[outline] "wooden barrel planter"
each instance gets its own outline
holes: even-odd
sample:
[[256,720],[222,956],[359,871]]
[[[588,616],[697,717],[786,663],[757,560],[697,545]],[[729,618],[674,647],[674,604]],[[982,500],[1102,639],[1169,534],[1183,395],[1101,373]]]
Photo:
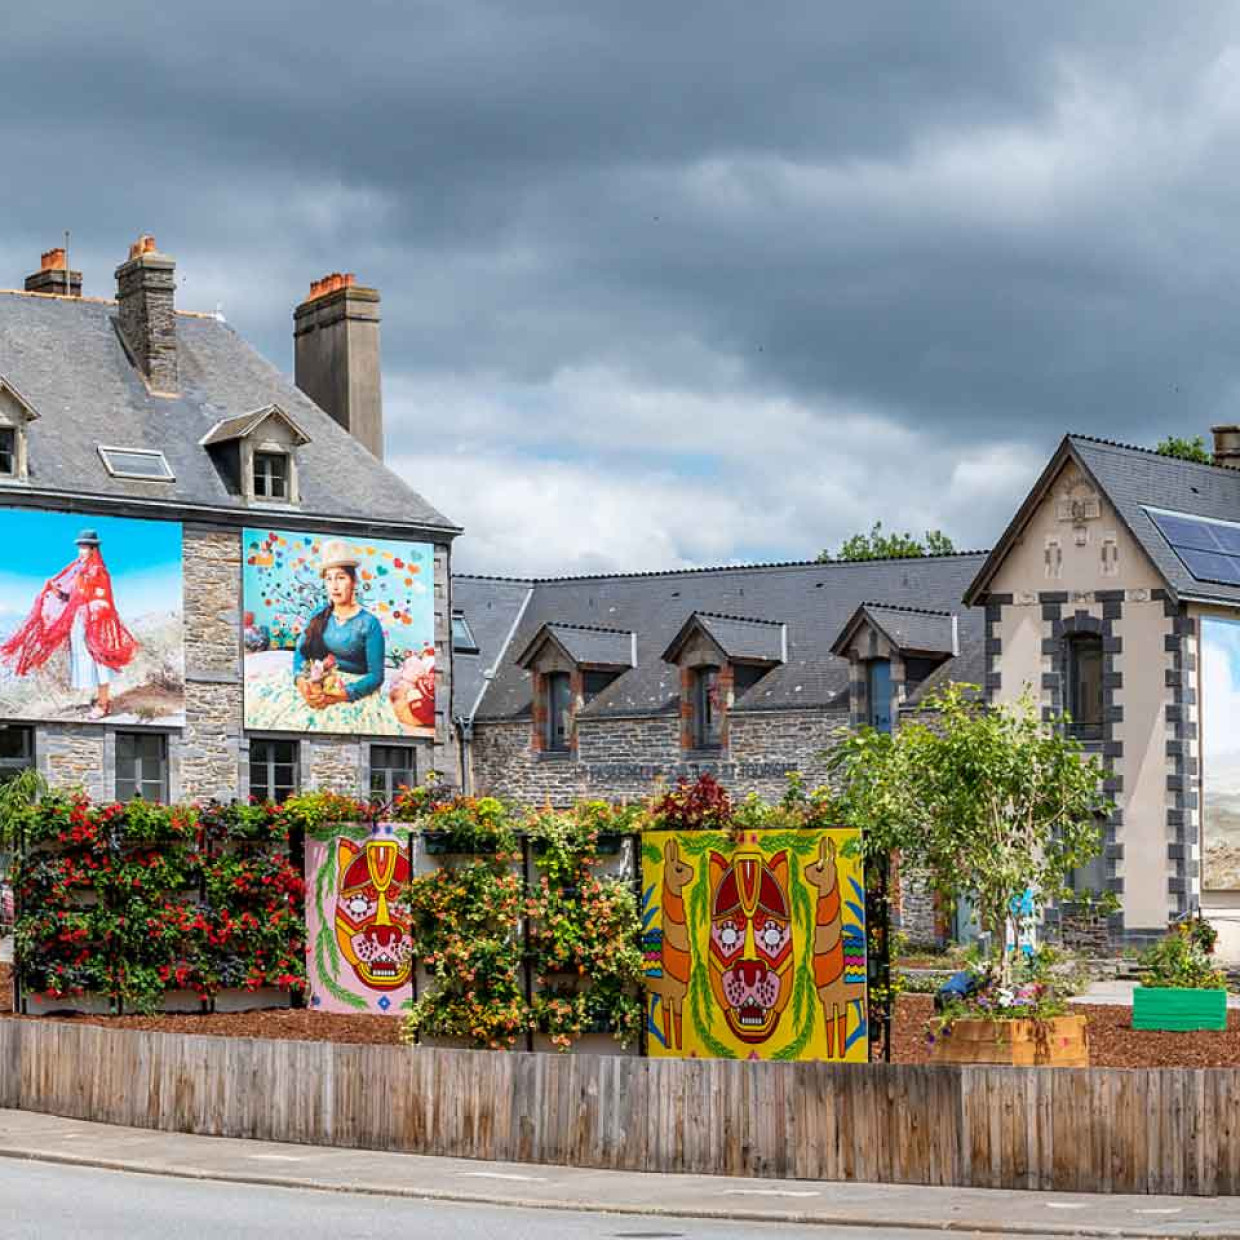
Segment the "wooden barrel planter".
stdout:
[[1087,1022],[1084,1016],[1063,1016],[1044,1020],[1005,1020],[955,1019],[938,1034],[932,1050],[932,1060],[941,1063],[1063,1067],[1089,1067],[1089,1055]]
[[1138,986],[1133,993],[1133,1028],[1140,1030],[1185,1031],[1210,1030],[1225,1030],[1227,1023],[1226,990]]

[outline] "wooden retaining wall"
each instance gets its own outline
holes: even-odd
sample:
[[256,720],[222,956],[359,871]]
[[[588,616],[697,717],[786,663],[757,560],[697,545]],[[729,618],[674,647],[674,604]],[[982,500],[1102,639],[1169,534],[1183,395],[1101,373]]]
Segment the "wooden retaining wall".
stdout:
[[490,1159],[650,1171],[1056,1190],[1207,1194],[1240,1194],[1240,1071],[1217,1069],[1114,1070],[759,1063],[503,1053],[180,1036],[57,1022],[0,1019],[0,1105],[89,1120],[173,1131]]

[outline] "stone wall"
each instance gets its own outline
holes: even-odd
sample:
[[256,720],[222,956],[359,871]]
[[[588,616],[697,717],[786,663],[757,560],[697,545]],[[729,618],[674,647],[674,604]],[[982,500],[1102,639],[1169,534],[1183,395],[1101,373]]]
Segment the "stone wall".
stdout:
[[753,792],[773,800],[787,787],[787,772],[800,771],[811,785],[827,780],[823,756],[847,722],[847,711],[795,711],[733,712],[729,722],[729,746],[717,761],[686,757],[680,745],[680,720],[677,714],[611,719],[578,719],[576,752],[552,755],[534,750],[531,721],[475,721],[471,748],[473,787],[479,792],[493,793],[528,803],[562,805],[584,796],[621,800],[648,795],[658,782],[710,772],[738,796]]

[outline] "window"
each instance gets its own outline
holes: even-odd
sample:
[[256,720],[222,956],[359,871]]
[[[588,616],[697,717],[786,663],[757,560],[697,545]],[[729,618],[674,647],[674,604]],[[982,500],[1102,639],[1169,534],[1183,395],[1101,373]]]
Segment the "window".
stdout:
[[452,617],[452,639],[454,652],[459,653],[478,654],[480,649],[463,612],[454,611]]
[[254,469],[254,494],[256,498],[263,498],[286,501],[289,497],[289,462],[286,454],[273,452],[255,452],[253,457]]
[[250,795],[258,800],[282,803],[298,789],[298,745],[297,741],[256,738],[250,741]]
[[416,751],[411,745],[372,745],[370,751],[370,788],[372,797],[390,802],[402,787],[414,787],[417,781],[416,762]]
[[570,748],[573,721],[571,680],[568,672],[551,672],[546,677],[547,730],[545,740],[545,748],[550,751],[565,752]]
[[696,669],[693,674],[691,696],[693,748],[701,750],[714,749],[721,747],[721,729],[722,715],[719,693],[719,667],[708,666]]
[[17,432],[13,427],[0,427],[0,475],[15,476],[18,472],[18,455]]
[[162,451],[142,449],[127,449],[100,445],[97,450],[108,472],[114,477],[129,478],[147,481],[174,481],[174,475]]
[[1071,636],[1067,641],[1066,674],[1067,679],[1066,706],[1071,719],[1070,731],[1080,739],[1101,739],[1103,716],[1103,654],[1101,637],[1091,634]]
[[911,689],[925,680],[942,664],[942,659],[923,656],[907,656],[904,661],[906,686]]
[[884,658],[867,662],[867,722],[875,731],[892,732],[891,703],[891,683],[890,662]]
[[0,727],[0,784],[29,767],[34,766],[34,729],[29,727],[10,725]]
[[119,732],[115,734],[116,750],[116,799],[120,802],[139,798],[149,801],[167,802],[168,798],[167,736],[155,733],[127,733]]

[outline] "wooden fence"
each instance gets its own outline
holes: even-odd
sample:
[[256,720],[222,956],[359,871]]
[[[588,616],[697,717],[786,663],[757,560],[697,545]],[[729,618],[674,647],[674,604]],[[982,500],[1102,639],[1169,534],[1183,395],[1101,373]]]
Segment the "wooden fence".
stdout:
[[634,1170],[987,1187],[1150,1193],[1240,1194],[1240,1071],[1217,1069],[1112,1070],[800,1064],[502,1053],[181,1036],[58,1022],[0,1019],[0,1105],[96,1121],[181,1132],[466,1157]]

